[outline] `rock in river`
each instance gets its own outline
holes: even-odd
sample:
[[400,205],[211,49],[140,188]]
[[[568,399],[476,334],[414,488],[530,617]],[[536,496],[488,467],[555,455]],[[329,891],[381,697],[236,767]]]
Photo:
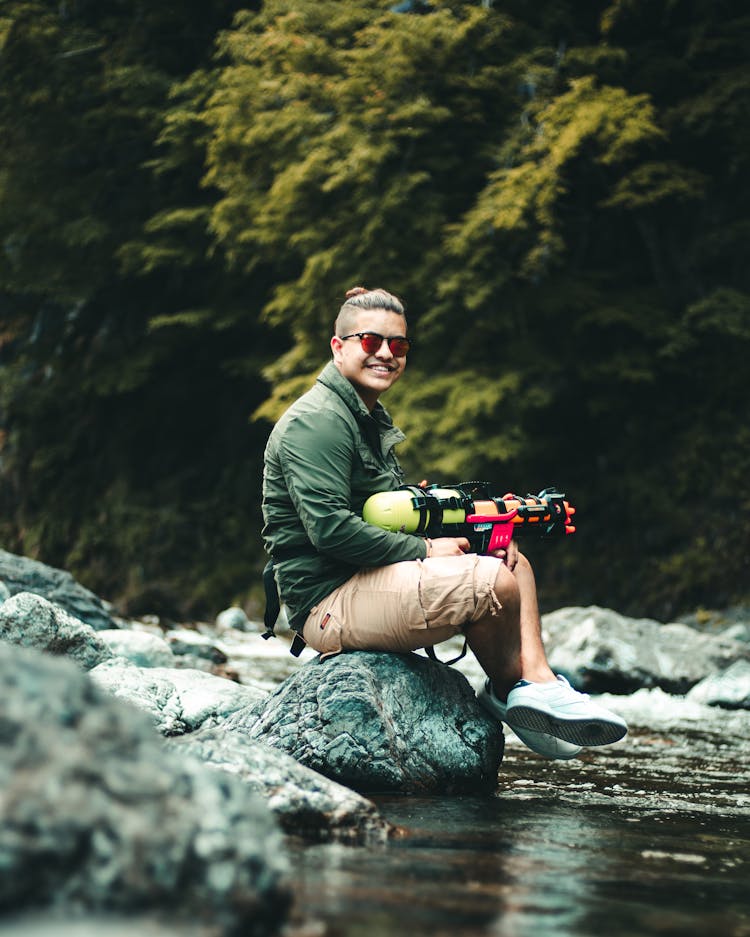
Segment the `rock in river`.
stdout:
[[52,567],[35,560],[0,550],[0,580],[4,582],[11,596],[21,592],[30,592],[41,596],[65,609],[68,613],[98,630],[116,627],[116,623],[111,615],[107,605],[96,595],[78,583],[69,572]]
[[744,642],[721,635],[704,634],[682,623],[661,624],[655,620],[628,618],[609,609],[592,606],[584,608],[563,608],[544,616],[543,627],[548,656],[553,669],[565,674],[577,689],[592,692],[630,693],[640,688],[660,688],[671,694],[683,694],[700,681],[742,659],[750,659],[750,647]]
[[77,619],[62,608],[40,596],[29,592],[22,592],[11,597],[0,605],[0,638],[13,644],[36,648],[56,655],[69,657],[88,670],[112,656],[108,647],[91,626]]
[[456,670],[414,654],[352,652],[341,654],[323,661],[316,657],[287,679],[264,704],[257,704],[249,713],[238,712],[226,719],[226,726],[243,726],[249,735],[287,752],[301,763],[342,784],[362,792],[473,792],[494,790],[503,751],[503,736],[498,724],[482,711],[466,678]]
[[287,861],[278,829],[269,808],[240,781],[187,757],[168,752],[147,718],[133,708],[105,694],[74,663],[0,642],[0,908],[6,911],[55,903],[56,907],[110,911],[152,908],[201,919],[218,927],[222,935],[263,935],[275,932],[286,916],[289,897]]
[[119,658],[103,662],[91,671],[92,678],[101,688],[149,713],[156,727],[163,735],[174,736],[193,731],[211,717],[221,718],[263,699],[267,695],[253,688],[242,686],[232,681],[197,670],[166,667],[140,667]]

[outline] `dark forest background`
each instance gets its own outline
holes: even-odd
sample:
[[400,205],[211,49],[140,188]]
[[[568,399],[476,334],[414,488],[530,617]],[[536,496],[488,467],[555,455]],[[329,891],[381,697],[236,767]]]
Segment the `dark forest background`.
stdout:
[[0,544],[70,571],[126,613],[206,617],[235,600],[255,609],[264,559],[259,529],[262,452],[272,421],[324,364],[333,318],[348,286],[382,286],[404,297],[416,346],[405,378],[384,401],[409,438],[401,456],[411,480],[489,479],[501,493],[558,485],[578,508],[578,533],[560,542],[530,546],[546,606],[593,603],[663,619],[703,606],[713,608],[750,598],[750,407],[750,12],[743,2],[669,0],[438,2],[169,0],[6,0],[0,8]]

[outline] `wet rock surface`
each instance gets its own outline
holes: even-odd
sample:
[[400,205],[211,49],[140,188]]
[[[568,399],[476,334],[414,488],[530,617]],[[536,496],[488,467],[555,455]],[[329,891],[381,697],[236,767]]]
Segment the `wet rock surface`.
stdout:
[[116,622],[105,602],[75,580],[69,572],[52,567],[32,559],[0,550],[0,580],[12,596],[20,592],[30,592],[43,597],[63,609],[76,618],[97,630],[116,627]]
[[552,667],[565,674],[578,689],[594,692],[629,693],[638,689],[657,687],[674,694],[682,694],[706,677],[726,669],[738,660],[750,660],[750,644],[724,633],[708,634],[680,622],[661,624],[655,620],[627,618],[611,610],[592,606],[584,608],[566,608],[544,616],[545,642]]
[[0,869],[0,908],[9,909],[49,905],[92,910],[119,910],[154,907],[203,917],[221,926],[226,934],[266,934],[274,932],[285,915],[289,896],[285,880],[288,870],[275,822],[265,802],[252,796],[242,783],[186,757],[181,759],[167,752],[145,716],[102,691],[74,663],[0,642]]
[[227,725],[245,725],[250,736],[287,751],[299,762],[359,791],[438,792],[492,791],[502,756],[502,739],[495,722],[483,713],[469,684],[461,673],[416,655],[354,652],[308,663],[286,681],[248,721],[241,713],[227,719]]
[[36,648],[55,655],[71,658],[83,668],[88,670],[112,656],[111,651],[91,626],[79,620],[57,605],[33,593],[21,592],[7,599],[0,606],[0,639],[15,645]]

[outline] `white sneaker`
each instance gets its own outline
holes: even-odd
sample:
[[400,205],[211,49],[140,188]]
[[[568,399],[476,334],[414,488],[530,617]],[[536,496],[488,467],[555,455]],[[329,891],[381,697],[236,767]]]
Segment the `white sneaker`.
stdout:
[[518,735],[518,730],[547,733],[566,742],[582,746],[597,746],[610,744],[622,738],[627,732],[627,724],[620,716],[592,702],[588,696],[573,689],[565,678],[559,674],[554,682],[532,683],[522,680],[509,693],[506,708],[506,722]]
[[[531,750],[547,758],[568,760],[577,756],[581,752],[581,747],[557,738],[552,735],[532,730],[516,729],[512,727],[519,739]],[[501,721],[506,722],[506,705],[496,697],[492,689],[491,682],[488,677],[483,687],[477,694],[477,700],[483,708],[493,716]]]

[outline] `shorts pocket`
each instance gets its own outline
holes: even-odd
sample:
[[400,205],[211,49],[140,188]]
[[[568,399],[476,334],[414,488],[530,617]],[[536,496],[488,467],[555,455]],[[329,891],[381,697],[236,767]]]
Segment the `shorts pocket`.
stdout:
[[447,626],[461,627],[470,620],[476,608],[476,600],[474,582],[474,569],[477,557],[470,554],[462,557],[433,558],[424,563],[419,585],[419,599],[428,628]]
[[320,604],[312,611],[305,623],[303,631],[303,636],[305,643],[325,657],[342,652],[342,624],[340,618],[324,604]]
[[429,623],[425,615],[421,602],[421,589],[418,587],[407,590],[399,596],[398,606],[401,624],[401,628],[407,632],[417,630],[424,630],[429,627]]

